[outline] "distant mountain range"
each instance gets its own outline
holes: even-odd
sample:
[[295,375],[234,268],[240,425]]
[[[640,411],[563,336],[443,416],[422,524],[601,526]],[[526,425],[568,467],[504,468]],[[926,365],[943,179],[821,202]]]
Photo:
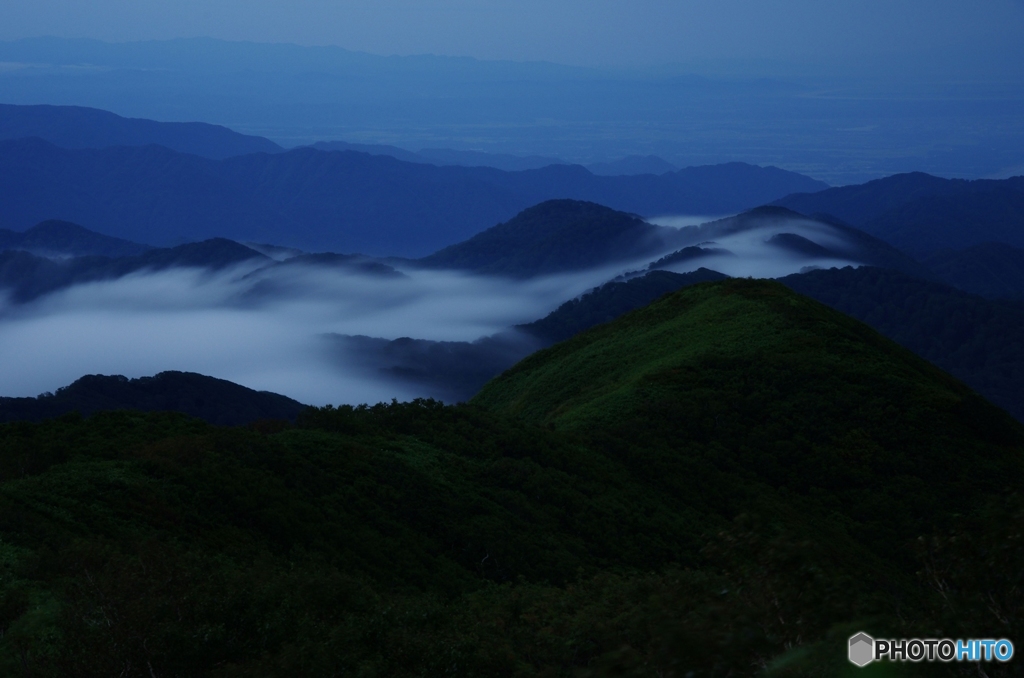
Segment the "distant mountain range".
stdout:
[[[521,156],[488,152],[430,148],[413,151],[389,145],[351,143],[340,141],[321,141],[310,146],[319,150],[330,151],[352,150],[377,155],[387,155],[404,161],[438,165],[450,165],[491,167],[508,171],[521,171],[540,168],[557,164],[572,164],[558,158],[545,156]],[[681,169],[656,155],[638,156],[634,155],[615,160],[584,165],[593,174],[603,176],[618,176],[648,174],[660,175]]]
[[279,145],[265,138],[241,134],[222,126],[198,122],[160,122],[144,119],[125,118],[103,110],[74,106],[53,106],[47,105],[25,106],[0,104],[0,141],[36,137],[63,148],[74,149],[90,148],[95,149],[113,146],[143,146],[153,144],[160,145],[179,152],[193,154],[212,159],[219,159],[252,153],[275,153],[283,150]]
[[489,167],[509,171],[522,171],[542,168],[550,165],[571,164],[558,158],[542,156],[523,156],[475,151],[465,151],[452,149],[430,148],[413,151],[389,145],[352,143],[341,141],[322,141],[310,145],[315,149],[325,151],[344,151],[348,150],[378,155],[390,156],[403,161],[441,166]]
[[[78,38],[41,37],[0,42],[0,92],[4,103],[73,104],[115,111],[124,116],[162,120],[203,120],[268,137],[288,148],[333,139],[417,149],[442,147],[573,159],[587,163],[655,154],[679,166],[710,165],[733,159],[789,168],[840,186],[915,168],[940,175],[990,176],[1021,165],[1024,137],[1013,121],[1020,118],[1019,88],[1002,86],[999,79],[971,78],[952,88],[942,76],[933,80],[891,73],[891,66],[866,68],[860,59],[847,60],[843,68],[872,76],[848,78],[814,60],[816,75],[795,71],[783,62],[694,63],[620,70],[574,67],[544,62],[494,61],[432,55],[376,55],[327,46],[305,46],[194,38],[110,43]],[[965,66],[948,47],[922,59],[936,75]],[[996,65],[1001,73],[1012,66],[1004,58]]]
[[596,163],[587,165],[588,170],[598,175],[629,175],[650,174],[659,175],[669,172],[678,171],[680,168],[665,160],[655,155],[640,156],[636,155],[630,155],[619,160]]
[[[74,149],[156,145],[212,159],[221,159],[253,153],[277,153],[286,150],[276,143],[263,137],[238,133],[226,127],[199,122],[162,122],[138,118],[127,118],[100,109],[76,106],[0,104],[0,140],[39,138],[62,148]],[[309,146],[324,151],[351,151],[390,156],[406,162],[444,166],[490,167],[507,171],[538,169],[555,164],[571,164],[557,157],[532,155],[525,156],[443,148],[429,148],[413,151],[390,145],[355,143],[340,141],[320,141]],[[619,160],[586,165],[593,174],[606,176],[666,173],[680,168],[656,156],[629,156]]]
[[741,211],[792,192],[820,190],[826,185],[795,173],[737,163],[716,166],[689,168],[660,176],[597,177],[580,166],[556,166],[521,172],[505,172],[491,168],[445,167],[402,162],[389,157],[352,152],[323,152],[308,148],[273,154],[253,154],[216,161],[155,146],[68,150],[37,140],[0,141],[0,226],[19,231],[46,219],[65,219],[113,236],[157,246],[217,237],[272,243],[302,248],[381,255],[422,256],[462,240],[545,199],[562,198],[589,200],[635,214],[721,214]]
[[219,425],[237,426],[264,420],[293,420],[306,407],[295,400],[273,393],[253,390],[224,380],[187,372],[166,371],[151,377],[132,379],[120,376],[86,375],[54,393],[43,394],[35,398],[18,398],[0,397],[0,422],[29,420],[34,421],[56,417],[72,412],[87,415],[107,410],[176,411]]
[[112,257],[139,255],[152,248],[149,246],[103,235],[69,222],[54,220],[39,223],[22,233],[0,228],[0,251],[9,250],[20,250],[46,258],[58,258],[88,256],[92,255]]
[[956,250],[990,242],[1000,242],[1019,248],[1024,247],[1024,176],[1003,180],[976,180],[944,179],[921,173],[895,175],[860,185],[839,187],[813,193],[787,196],[773,203],[810,215],[825,213],[838,218],[916,257],[925,257],[946,250]]

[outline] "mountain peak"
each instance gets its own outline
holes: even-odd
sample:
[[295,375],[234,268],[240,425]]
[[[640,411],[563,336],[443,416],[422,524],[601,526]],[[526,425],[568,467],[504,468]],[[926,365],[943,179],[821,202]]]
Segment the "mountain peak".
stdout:
[[590,268],[616,261],[623,261],[655,252],[664,246],[660,235],[667,229],[649,224],[639,217],[591,202],[565,199],[547,200],[522,211],[512,219],[484,231],[464,242],[448,247],[419,261],[432,268],[450,268],[486,274],[523,277]]

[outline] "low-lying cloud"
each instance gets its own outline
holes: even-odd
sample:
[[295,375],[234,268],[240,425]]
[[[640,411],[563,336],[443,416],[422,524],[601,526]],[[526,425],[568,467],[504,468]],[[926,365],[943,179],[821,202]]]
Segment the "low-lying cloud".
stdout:
[[398,383],[347,366],[358,366],[359,356],[338,360],[336,335],[361,335],[391,339],[410,337],[440,341],[471,341],[541,317],[563,302],[620,273],[620,267],[515,282],[444,271],[408,271],[405,277],[381,277],[316,266],[299,266],[255,272],[239,268],[213,273],[192,268],[133,274],[116,280],[77,285],[22,305],[3,304],[0,317],[0,396],[27,396],[57,389],[85,374],[122,374],[129,377],[148,376],[164,370],[192,371],[226,379],[257,389],[274,391],[311,404],[373,402],[424,395]]
[[[474,276],[452,271],[403,269],[400,274],[383,275],[339,266],[283,265],[258,268],[251,264],[218,271],[179,268],[135,273],[119,279],[79,284],[21,304],[0,302],[0,396],[32,396],[64,386],[85,374],[121,374],[133,378],[168,370],[199,372],[257,389],[278,392],[310,404],[377,402],[433,395],[429,388],[393,378],[375,366],[369,353],[389,350],[378,342],[339,341],[339,337],[367,337],[392,340],[404,337],[442,342],[472,342],[543,317],[564,302],[626,272],[641,270],[660,256],[582,272],[519,280]],[[728,232],[682,226],[679,231],[695,245],[713,240],[707,248],[729,251],[687,260],[669,269],[688,271],[703,266],[734,276],[780,277],[810,266],[841,266],[856,262],[844,257],[808,257],[769,243],[774,234],[790,232],[839,251],[847,244],[835,230],[808,220]],[[444,346],[416,350],[444,351]]]

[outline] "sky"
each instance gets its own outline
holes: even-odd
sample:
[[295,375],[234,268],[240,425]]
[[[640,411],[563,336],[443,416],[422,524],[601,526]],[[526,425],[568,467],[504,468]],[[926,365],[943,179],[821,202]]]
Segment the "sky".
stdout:
[[853,58],[877,59],[906,54],[955,54],[960,58],[979,58],[997,66],[1024,53],[1024,0],[665,0],[175,0],[36,0],[0,3],[0,39],[7,40],[45,35],[127,41],[203,36],[232,40],[336,46],[379,54],[438,54],[486,59],[541,60],[584,66],[634,66],[709,60],[843,61]]

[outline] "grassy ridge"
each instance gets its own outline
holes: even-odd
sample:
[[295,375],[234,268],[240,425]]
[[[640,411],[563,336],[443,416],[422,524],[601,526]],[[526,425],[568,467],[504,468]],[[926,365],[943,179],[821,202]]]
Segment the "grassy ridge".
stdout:
[[841,518],[850,534],[885,559],[900,557],[893,546],[942,524],[947,516],[976,507],[987,496],[1020,488],[1024,443],[1021,425],[951,377],[863,325],[770,281],[731,280],[687,288],[613,322],[529,357],[484,388],[472,402],[509,416],[590,436],[650,484],[673,494],[705,495],[725,513],[744,511],[740,480],[766,490],[755,495],[779,498],[814,514],[823,511]]
[[296,423],[221,429],[177,414],[110,413],[0,426],[0,674],[32,676],[384,676],[843,675],[849,632],[1016,636],[1024,556],[1014,540],[1024,513],[1012,492],[1024,478],[1024,428],[957,382],[856,322],[772,283],[735,280],[689,288],[529,359],[489,385],[472,405],[445,406],[429,401],[307,410]]

